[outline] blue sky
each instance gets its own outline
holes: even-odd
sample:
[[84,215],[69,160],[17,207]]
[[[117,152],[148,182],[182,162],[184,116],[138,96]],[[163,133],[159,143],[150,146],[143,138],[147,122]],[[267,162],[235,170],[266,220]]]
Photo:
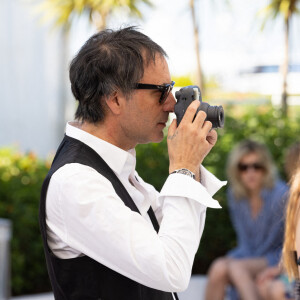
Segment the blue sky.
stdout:
[[[263,33],[260,27],[260,21],[257,16],[257,12],[267,4],[267,0],[213,0],[194,0],[197,4],[197,15],[200,31],[201,53],[201,61],[205,75],[214,75],[221,79],[236,74],[241,70],[259,64],[280,64],[283,56],[283,22],[279,21],[268,23]],[[123,25],[139,25],[142,31],[148,35],[165,49],[169,56],[169,62],[171,73],[175,75],[183,75],[193,72],[195,65],[195,57],[191,16],[189,8],[189,0],[152,0],[153,8],[142,6],[141,10],[144,15],[144,20],[128,19],[124,14],[120,13],[111,18],[108,23],[109,27],[117,28]],[[300,16],[292,22],[291,31],[291,62],[300,64]],[[82,19],[81,22],[74,26],[74,38],[71,50],[75,53],[83,42],[93,33],[94,29],[87,26]]]

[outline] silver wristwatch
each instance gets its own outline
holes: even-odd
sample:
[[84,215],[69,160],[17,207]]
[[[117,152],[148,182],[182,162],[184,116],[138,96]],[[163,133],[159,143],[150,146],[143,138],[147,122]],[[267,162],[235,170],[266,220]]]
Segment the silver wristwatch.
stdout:
[[195,174],[189,170],[185,168],[181,168],[183,169],[179,169],[172,172],[171,174],[177,173],[186,175],[194,179],[195,179]]

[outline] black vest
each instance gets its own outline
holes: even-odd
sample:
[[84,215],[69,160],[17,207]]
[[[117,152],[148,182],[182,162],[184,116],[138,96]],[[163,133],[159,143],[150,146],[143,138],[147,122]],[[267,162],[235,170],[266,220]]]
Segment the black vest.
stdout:
[[[120,181],[115,174],[101,157],[92,149],[85,144],[66,135],[58,149],[50,170],[45,179],[42,188],[41,194],[39,218],[45,253],[48,271],[50,279],[56,300],[141,300],[173,300],[172,294],[147,287],[132,280],[110,269],[87,256],[70,259],[59,259],[53,254],[47,244],[46,223],[46,198],[48,186],[52,175],[61,167],[69,163],[78,163],[89,166],[93,168],[108,179],[112,184],[118,196],[123,200],[124,204],[134,211],[139,212],[137,207]],[[151,208],[148,212],[154,227],[157,232],[159,229],[159,225],[155,217],[153,210]]]

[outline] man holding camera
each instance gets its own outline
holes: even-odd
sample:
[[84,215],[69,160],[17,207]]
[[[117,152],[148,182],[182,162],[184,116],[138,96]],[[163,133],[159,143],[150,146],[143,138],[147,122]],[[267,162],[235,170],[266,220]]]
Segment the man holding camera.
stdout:
[[171,80],[164,50],[149,38],[132,27],[115,31],[107,30],[94,35],[85,44],[70,64],[70,78],[72,91],[78,102],[76,121],[67,124],[65,136],[57,152],[42,189],[40,209],[40,222],[49,274],[56,299],[94,299],[115,300],[122,299],[168,300],[177,299],[176,292],[186,289],[190,278],[193,261],[203,231],[207,207],[220,208],[218,202],[211,197],[224,184],[201,166],[202,161],[216,143],[217,135],[210,122],[205,120],[206,114],[201,111],[194,117],[200,102],[195,100],[188,108],[179,126],[173,121],[168,130],[169,175],[160,193],[142,179],[135,170],[135,146],[140,143],[159,142],[163,139],[163,130],[168,120],[169,113],[174,111],[175,100],[171,92],[174,84]]

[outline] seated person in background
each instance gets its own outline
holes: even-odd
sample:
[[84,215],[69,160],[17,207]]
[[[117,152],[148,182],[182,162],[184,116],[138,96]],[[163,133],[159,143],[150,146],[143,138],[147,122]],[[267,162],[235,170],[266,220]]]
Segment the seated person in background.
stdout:
[[290,194],[288,202],[286,220],[285,235],[284,239],[283,252],[283,265],[288,274],[290,279],[296,279],[295,298],[296,300],[300,300],[300,285],[299,281],[300,269],[300,258],[299,260],[300,252],[300,212],[299,208],[300,198],[300,160],[298,160],[298,166],[297,170],[292,178],[291,183]]
[[[237,238],[237,247],[232,250],[224,257],[217,259],[212,265],[208,273],[208,282],[206,292],[206,300],[220,300],[224,298],[227,284],[233,285],[242,300],[259,299],[258,293],[255,282],[256,276],[263,270],[269,266],[274,266],[278,264],[281,254],[283,238],[283,213],[288,189],[286,184],[278,179],[276,175],[276,170],[269,152],[267,148],[263,145],[254,141],[246,140],[236,146],[234,150],[230,153],[227,165],[227,173],[230,186],[227,197],[229,206],[230,215]],[[236,293],[231,293],[231,300],[237,297]]]
[[[294,280],[289,280],[287,276],[282,267],[282,262],[278,266],[270,267],[265,270],[258,275],[257,280],[257,284],[259,292],[261,299],[266,300],[277,300],[294,299]],[[285,161],[284,166],[285,172],[289,181],[290,182],[296,171],[297,167],[300,162],[300,142],[296,142],[291,146],[287,149],[285,156]]]

